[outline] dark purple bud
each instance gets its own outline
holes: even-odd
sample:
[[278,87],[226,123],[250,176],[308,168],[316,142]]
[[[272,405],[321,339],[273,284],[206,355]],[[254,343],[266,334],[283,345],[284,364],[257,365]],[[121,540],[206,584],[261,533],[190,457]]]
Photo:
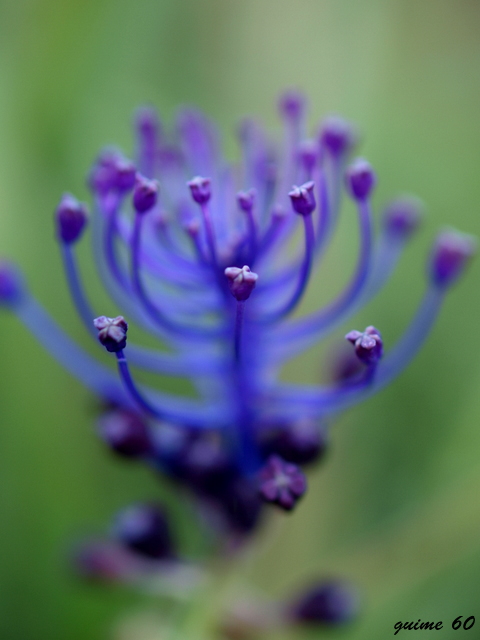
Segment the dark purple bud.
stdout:
[[133,204],[137,213],[141,214],[145,213],[151,209],[156,205],[158,194],[158,182],[155,180],[150,180],[142,176],[137,174],[137,177],[133,195]]
[[151,107],[142,107],[138,109],[135,118],[135,122],[137,130],[140,135],[146,143],[154,145],[158,137],[159,129],[159,121],[155,109]]
[[306,101],[304,95],[300,92],[294,89],[290,89],[281,95],[279,101],[279,105],[280,113],[287,119],[296,121],[303,115],[306,105]]
[[132,412],[120,409],[105,413],[99,420],[98,431],[100,436],[112,450],[121,455],[126,457],[133,458],[143,456],[149,453],[152,449],[152,445],[148,427],[140,416]]
[[355,141],[355,135],[352,126],[345,120],[336,116],[330,116],[323,121],[320,131],[320,140],[323,146],[331,156],[336,157],[342,156],[351,149]]
[[298,420],[292,424],[275,427],[268,433],[261,446],[264,455],[276,454],[288,462],[300,465],[308,464],[319,460],[325,453],[327,446],[327,440],[326,429],[316,421],[312,419],[305,418]]
[[304,216],[310,215],[314,211],[316,204],[314,193],[314,187],[315,185],[313,181],[308,181],[299,187],[295,185],[293,188],[288,194],[290,198],[293,209],[298,214]]
[[107,351],[112,352],[117,352],[122,350],[126,347],[128,325],[123,316],[118,316],[114,318],[110,318],[105,316],[97,317],[93,322],[98,331],[98,338],[101,344],[106,347]]
[[249,267],[245,265],[241,269],[237,267],[227,267],[224,272],[227,279],[230,290],[233,296],[239,301],[244,301],[249,298],[255,286],[258,279],[258,275],[251,271]]
[[133,188],[136,182],[136,176],[137,174],[135,166],[128,160],[122,157],[116,159],[114,167],[115,171],[115,185],[119,192],[128,192]]
[[260,495],[264,501],[275,504],[287,511],[293,510],[297,502],[304,494],[307,488],[307,483],[305,475],[296,465],[286,462],[278,456],[272,455],[267,461],[263,468],[259,471],[259,489]]
[[376,183],[376,176],[370,164],[364,159],[358,158],[347,168],[346,175],[346,183],[350,193],[354,199],[362,201],[369,197],[370,194]]
[[337,580],[331,580],[326,582],[314,585],[302,594],[292,608],[291,616],[295,622],[306,624],[338,625],[350,622],[357,616],[359,609],[359,597],[355,588],[350,584]]
[[207,438],[200,438],[189,442],[182,455],[182,475],[194,491],[213,496],[217,496],[224,491],[224,487],[234,479],[237,474],[236,466],[224,450],[220,443]]
[[462,274],[466,266],[477,250],[477,240],[473,236],[461,233],[452,229],[440,233],[434,243],[430,263],[430,272],[433,282],[440,287],[448,286],[454,283]]
[[190,189],[191,195],[194,201],[198,204],[202,205],[208,203],[211,197],[211,180],[212,179],[198,176],[190,180],[187,184]]
[[100,195],[104,195],[115,187],[115,171],[114,169],[115,159],[118,155],[114,150],[108,149],[102,152],[93,166],[89,176],[89,184],[93,191]]
[[367,365],[374,365],[379,361],[383,354],[383,344],[380,332],[374,326],[368,326],[363,333],[355,330],[348,333],[345,338],[353,344],[355,348],[355,352],[360,361]]
[[255,203],[256,193],[256,189],[250,189],[250,190],[237,193],[237,201],[240,209],[246,213],[252,212]]
[[317,143],[313,140],[304,140],[299,146],[298,152],[298,156],[301,163],[305,170],[309,173],[312,171],[315,166],[319,156]]
[[383,216],[383,224],[385,229],[390,236],[405,239],[411,236],[418,228],[422,220],[424,207],[421,201],[413,196],[403,196],[389,203],[385,209]]
[[173,554],[173,548],[170,530],[166,516],[162,508],[156,505],[144,504],[137,504],[129,507],[119,513],[115,519],[114,528],[115,537],[129,549],[145,556],[156,559],[162,559],[171,558]]
[[5,261],[0,261],[0,305],[13,305],[21,300],[23,289],[23,285],[21,273],[16,266],[9,262]]
[[63,195],[61,200],[56,210],[57,235],[58,239],[68,244],[75,242],[81,235],[88,219],[87,207],[73,196],[67,193]]
[[257,487],[254,482],[247,478],[243,477],[238,477],[234,481],[227,484],[225,486],[218,504],[222,509],[232,530],[238,533],[246,535],[252,532],[258,525],[260,520],[263,504],[260,498]]
[[92,169],[89,180],[90,185],[93,190],[100,195],[104,195],[111,191],[118,191],[122,193],[126,192],[132,189],[135,184],[136,176],[136,170],[133,164],[125,158],[116,150],[107,149],[100,156]]

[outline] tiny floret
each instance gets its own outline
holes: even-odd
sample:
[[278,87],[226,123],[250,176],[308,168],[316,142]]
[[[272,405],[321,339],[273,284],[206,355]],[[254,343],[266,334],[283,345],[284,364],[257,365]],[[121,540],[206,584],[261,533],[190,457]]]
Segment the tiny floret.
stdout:
[[330,580],[312,586],[301,595],[293,607],[292,616],[295,621],[299,623],[313,625],[319,624],[328,625],[336,625],[348,623],[359,613],[359,597],[357,592],[351,584],[338,580]]
[[314,211],[316,204],[314,193],[314,181],[309,181],[300,186],[294,186],[292,190],[288,193],[293,208],[296,213],[303,216],[308,216]]
[[93,168],[90,177],[90,184],[92,188],[98,195],[103,196],[111,192],[116,192],[122,194],[128,192],[134,187],[136,178],[136,169],[134,165],[120,153],[115,150],[107,149],[101,154]]
[[299,465],[305,465],[319,460],[324,454],[327,448],[327,437],[326,428],[322,425],[318,424],[318,421],[307,418],[300,418],[290,424],[277,426],[273,425],[272,428],[265,438],[262,449],[266,453],[278,455],[286,461]]
[[385,209],[383,216],[383,223],[384,227],[390,236],[401,238],[409,238],[418,228],[422,220],[424,206],[421,200],[413,196],[404,196],[396,199],[389,203]]
[[69,194],[64,194],[56,210],[57,233],[60,240],[67,244],[72,243],[79,239],[87,222],[88,215],[86,206],[80,202],[73,196]]
[[133,204],[137,213],[142,214],[150,210],[156,205],[158,194],[158,182],[155,180],[150,180],[138,174],[133,195]]
[[314,140],[308,139],[299,144],[298,157],[303,166],[307,172],[311,172],[315,166],[319,156],[317,143]]
[[137,130],[144,140],[151,141],[155,141],[156,136],[158,135],[159,125],[157,113],[154,108],[146,106],[137,109],[135,120]]
[[23,287],[21,274],[15,266],[9,262],[5,261],[0,261],[0,305],[13,305],[21,300],[21,298]]
[[198,204],[202,205],[208,203],[211,197],[211,179],[204,177],[198,176],[190,180],[187,184],[190,189],[191,195],[194,201]]
[[241,268],[235,267],[227,267],[224,272],[227,279],[230,290],[233,296],[239,301],[244,301],[249,298],[255,286],[258,279],[258,275],[251,271],[249,267],[245,265]]
[[379,361],[383,354],[383,343],[380,332],[374,326],[368,326],[363,333],[355,330],[348,333],[345,338],[353,344],[355,348],[355,352],[360,361],[367,365],[374,365]]
[[118,316],[114,318],[110,318],[102,315],[94,320],[94,325],[98,332],[98,338],[101,344],[106,347],[107,351],[112,352],[118,352],[125,348],[127,339],[127,335],[128,325],[123,316]]
[[173,548],[171,534],[166,516],[161,506],[146,504],[139,504],[129,507],[117,515],[114,526],[114,532],[119,541],[123,543],[127,548],[140,554],[157,560],[171,558],[173,554]]
[[98,427],[98,431],[100,436],[113,451],[125,457],[132,458],[143,456],[150,452],[152,445],[147,425],[140,415],[126,410],[117,409],[109,412],[100,417]]
[[357,158],[346,171],[346,181],[350,193],[354,199],[362,201],[369,197],[376,183],[376,176],[370,164],[364,158]]
[[345,120],[337,116],[330,116],[323,121],[320,131],[320,139],[322,146],[331,156],[336,157],[344,155],[353,145],[355,140],[355,136],[351,125]]
[[475,238],[467,234],[464,234],[452,229],[453,230],[446,230],[439,235],[434,244],[431,261],[431,276],[435,284],[441,287],[448,286],[454,283],[463,272],[467,264],[477,250],[477,242]]
[[290,511],[294,508],[297,502],[304,494],[307,488],[307,483],[305,475],[295,464],[285,462],[280,456],[272,455],[267,461],[265,465],[259,472],[259,491],[261,496],[264,501],[275,504],[285,510]]
[[306,104],[305,98],[303,94],[297,90],[293,89],[290,89],[281,96],[279,102],[279,108],[282,115],[287,118],[293,120],[298,120],[304,112]]
[[254,205],[255,201],[256,193],[255,189],[251,189],[247,191],[242,191],[237,194],[237,201],[240,209],[246,213],[252,212]]

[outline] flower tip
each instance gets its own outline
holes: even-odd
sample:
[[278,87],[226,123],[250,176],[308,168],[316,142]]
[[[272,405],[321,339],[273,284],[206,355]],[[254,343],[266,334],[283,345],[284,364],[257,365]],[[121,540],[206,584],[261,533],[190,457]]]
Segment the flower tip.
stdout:
[[291,511],[296,505],[298,501],[305,493],[307,489],[307,482],[304,474],[299,467],[294,464],[285,462],[282,458],[276,455],[272,455],[268,459],[266,463],[259,473],[259,492],[262,499],[266,502],[274,504],[286,511]]
[[313,625],[320,624],[332,626],[344,624],[353,620],[358,614],[360,606],[360,600],[358,592],[350,583],[338,580],[329,580],[311,586],[300,596],[292,608],[291,618],[297,623]]
[[353,330],[346,334],[345,339],[352,343],[354,345],[356,355],[360,361],[367,365],[374,365],[380,360],[383,355],[383,341],[380,333],[374,326],[368,326],[364,332]]
[[307,172],[311,172],[314,168],[316,164],[319,157],[319,151],[317,142],[315,140],[307,139],[302,141],[299,145],[298,152],[298,158],[300,162],[304,168]]
[[158,134],[159,124],[157,113],[153,107],[149,106],[142,106],[135,112],[135,125],[137,130],[142,137],[147,140],[154,140]]
[[239,301],[244,301],[248,299],[256,285],[258,279],[258,275],[251,271],[249,267],[246,265],[241,268],[235,267],[227,267],[224,272],[227,279],[230,290],[233,296]]
[[136,504],[125,509],[118,514],[115,520],[114,531],[116,538],[129,549],[141,555],[159,560],[172,557],[173,551],[173,546],[167,518],[161,506],[146,504]]
[[320,129],[320,141],[323,148],[333,157],[339,157],[345,154],[354,146],[356,139],[356,135],[353,126],[346,120],[338,116],[328,116],[322,123]]
[[313,181],[308,181],[299,187],[295,185],[288,194],[290,198],[293,209],[298,214],[304,216],[310,215],[314,211],[316,204],[314,193],[314,187],[315,185]]
[[303,93],[295,89],[290,89],[281,94],[279,101],[279,108],[281,115],[290,120],[296,121],[304,114],[306,106],[306,99]]
[[248,213],[252,211],[255,203],[256,194],[256,190],[252,188],[247,191],[242,191],[238,192],[236,198],[237,198],[237,202],[240,208],[243,212]]
[[71,244],[79,239],[88,221],[88,214],[86,206],[77,200],[72,194],[65,193],[57,206],[56,213],[57,233],[58,239],[66,244]]
[[136,169],[132,162],[115,149],[105,149],[97,160],[92,169],[89,178],[89,184],[93,191],[99,195],[103,196],[112,191],[121,193],[125,193],[129,191],[134,187],[136,179]]
[[100,343],[110,352],[118,352],[124,349],[126,345],[128,325],[123,316],[118,316],[114,318],[110,318],[105,316],[101,316],[94,319],[93,323],[98,332],[98,338]]
[[206,177],[197,176],[190,180],[187,184],[190,189],[191,195],[194,201],[198,204],[202,205],[208,203],[211,197],[211,179]]
[[127,458],[137,458],[146,455],[151,450],[152,446],[148,428],[146,424],[139,415],[122,409],[117,409],[108,412],[101,416],[98,423],[98,432],[103,441],[116,453]]
[[15,305],[20,300],[23,290],[23,278],[18,268],[13,263],[3,260],[0,263],[0,305]]
[[386,231],[391,237],[408,238],[417,230],[421,223],[424,215],[424,204],[418,197],[407,195],[398,198],[389,203],[386,207],[383,216],[383,224]]
[[151,180],[137,173],[135,188],[133,194],[133,206],[138,214],[143,214],[151,210],[156,205],[158,197],[159,186],[157,180]]
[[439,234],[434,243],[430,263],[430,272],[433,282],[438,286],[443,287],[450,286],[461,276],[469,261],[477,251],[478,243],[477,239],[471,235],[459,232],[453,229],[447,229]]
[[364,158],[358,158],[347,168],[346,175],[346,184],[351,195],[355,200],[362,201],[368,198],[376,183],[376,176],[370,164]]

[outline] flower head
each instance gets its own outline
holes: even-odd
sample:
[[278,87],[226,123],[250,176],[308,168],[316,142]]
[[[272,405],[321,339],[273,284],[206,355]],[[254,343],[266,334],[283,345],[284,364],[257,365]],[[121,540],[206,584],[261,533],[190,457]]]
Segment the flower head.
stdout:
[[[476,247],[471,237],[449,230],[436,239],[428,264],[425,294],[413,319],[395,346],[374,327],[346,333],[357,362],[324,386],[282,383],[279,373],[283,363],[335,332],[335,341],[346,322],[384,286],[420,221],[420,207],[414,199],[396,199],[386,208],[378,232],[374,224],[371,197],[378,177],[366,159],[348,160],[356,138],[353,127],[341,118],[329,117],[306,138],[306,101],[300,93],[290,90],[280,100],[280,113],[285,131],[283,148],[273,145],[261,125],[249,119],[240,132],[241,162],[234,166],[222,156],[217,128],[196,110],[180,110],[171,137],[150,107],[137,113],[135,159],[111,148],[100,153],[89,174],[92,220],[87,230],[87,207],[69,194],[63,196],[54,216],[65,272],[74,305],[92,339],[116,357],[118,375],[78,347],[34,299],[14,267],[5,261],[0,266],[0,298],[65,367],[110,407],[99,423],[98,433],[110,450],[145,464],[188,490],[214,532],[233,546],[253,532],[272,505],[291,512],[308,487],[301,466],[322,459],[334,415],[379,391],[407,366],[428,334],[450,286],[459,279]],[[115,525],[112,546],[94,545],[85,560],[89,570],[130,577],[149,570],[149,563],[168,560],[179,565],[163,509],[143,503],[120,514]],[[359,239],[358,258],[346,286],[323,307],[302,315],[297,313],[303,297],[321,263],[339,220],[344,186],[355,207]],[[111,318],[97,314],[87,296],[77,263],[76,248],[86,230],[92,233],[101,278],[122,315]],[[333,620],[345,616],[345,599],[337,588],[322,586],[297,608],[299,618]],[[198,397],[179,395],[137,381],[143,372],[184,377],[192,382]],[[137,326],[159,341],[155,350],[137,344]],[[298,230],[302,241],[293,247],[291,240]]]

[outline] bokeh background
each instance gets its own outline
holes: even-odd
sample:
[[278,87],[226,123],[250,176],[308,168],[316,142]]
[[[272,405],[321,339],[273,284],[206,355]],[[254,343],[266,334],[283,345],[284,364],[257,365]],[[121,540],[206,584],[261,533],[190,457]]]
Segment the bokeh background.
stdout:
[[[130,122],[136,105],[153,102],[168,121],[178,103],[195,103],[218,121],[232,157],[234,124],[245,114],[257,114],[274,130],[279,127],[274,104],[279,91],[293,85],[305,90],[311,99],[311,125],[325,113],[339,112],[357,123],[363,135],[360,151],[378,168],[377,207],[397,192],[415,192],[427,203],[428,213],[421,234],[408,249],[390,286],[350,324],[359,328],[374,322],[390,342],[401,333],[422,293],[427,248],[439,226],[449,224],[480,235],[480,4],[475,0],[44,0],[0,0],[0,253],[21,263],[33,292],[81,344],[89,344],[68,300],[53,230],[52,212],[63,190],[86,198],[85,177],[89,165],[102,144],[116,142],[128,151],[132,144]],[[342,575],[363,589],[365,615],[341,636],[355,640],[388,638],[397,620],[444,620],[443,639],[454,636],[449,623],[459,615],[480,617],[478,594],[480,587],[480,349],[477,338],[480,315],[479,260],[450,294],[436,328],[416,361],[388,390],[342,417],[334,428],[329,459],[311,475],[311,490],[293,517],[278,518],[238,577],[279,598],[315,576]],[[98,640],[112,637],[114,622],[143,611],[160,612],[154,600],[125,590],[86,587],[73,579],[65,561],[71,542],[81,535],[106,529],[112,514],[130,501],[157,496],[166,500],[174,513],[177,533],[188,551],[194,554],[197,544],[182,505],[144,470],[112,459],[102,448],[94,435],[95,400],[68,376],[6,311],[1,314],[0,457],[0,638],[7,640]],[[327,297],[346,279],[355,251],[354,222],[346,213],[324,278],[317,278],[313,297]],[[320,348],[291,365],[285,375],[312,381],[320,374],[327,350]],[[103,301],[84,247],[83,264],[97,301]],[[166,386],[182,389],[178,382],[165,381]]]

